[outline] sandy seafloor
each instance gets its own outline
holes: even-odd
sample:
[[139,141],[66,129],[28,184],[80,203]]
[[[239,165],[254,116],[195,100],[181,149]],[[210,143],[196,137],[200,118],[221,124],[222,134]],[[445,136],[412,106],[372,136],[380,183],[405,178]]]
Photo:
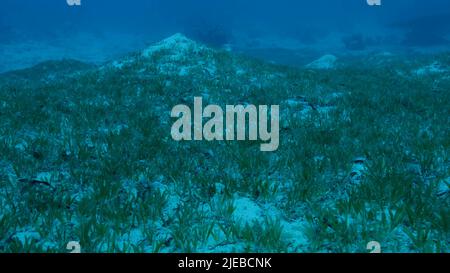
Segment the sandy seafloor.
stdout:
[[[151,36],[116,32],[92,33],[79,32],[72,34],[56,35],[52,38],[40,39],[19,39],[0,43],[0,73],[12,70],[27,68],[42,62],[49,60],[74,59],[84,62],[99,64],[131,52],[140,50],[171,35],[172,33],[155,35]],[[416,53],[436,53],[448,50],[446,46],[440,46],[424,48],[418,47],[406,47],[398,45],[387,46],[372,46],[362,50],[348,51],[342,43],[342,37],[330,35],[314,44],[309,43],[305,44],[296,39],[272,36],[249,38],[245,35],[237,33],[232,42],[221,47],[228,50],[244,54],[277,64],[297,66],[303,66],[326,54],[353,56],[361,56],[373,52]]]
[[[26,68],[47,60],[72,59],[98,64],[117,59],[130,52],[144,49],[154,42],[160,40],[157,36],[152,38],[121,34],[105,34],[101,36],[86,34],[73,35],[46,41],[36,41],[31,40],[17,43],[0,44],[0,72],[18,69]],[[223,46],[227,51],[238,52],[261,58],[269,62],[310,68],[319,70],[332,68],[336,59],[335,55],[356,56],[364,56],[369,51],[377,51],[377,48],[371,48],[366,51],[352,52],[345,52],[339,45],[324,47],[307,46],[291,41],[267,37],[267,39],[260,40],[257,47],[250,47],[244,42]],[[245,196],[237,196],[234,200],[235,209],[234,216],[238,221],[249,222],[260,219],[266,216],[282,219],[278,210],[270,203],[262,205]],[[281,225],[284,229],[283,237],[296,246],[303,246],[309,243],[302,230],[304,219],[298,219],[281,220]],[[441,75],[445,74],[449,67],[430,63],[413,71],[418,75],[436,74]],[[124,237],[119,239],[118,244],[124,241],[136,241],[144,236],[141,230],[136,229]],[[219,252],[228,252],[236,248],[240,249],[238,244],[232,246],[219,244],[212,250]],[[21,241],[34,236],[33,231],[25,230],[18,232],[15,236]],[[176,45],[182,43],[186,40],[179,35],[164,41],[170,45],[174,39]],[[169,198],[167,206],[169,211],[172,205],[180,202],[175,196]],[[392,52],[400,51],[413,53],[418,49],[408,49],[392,47]],[[113,63],[113,70],[121,70],[123,66],[127,66],[127,62],[119,63]],[[302,104],[299,98],[288,99],[286,103]],[[384,48],[380,55],[387,56],[395,54]],[[200,249],[196,251],[210,251],[211,249]],[[325,111],[327,106],[322,107],[317,109]],[[329,44],[333,44],[332,37]],[[163,184],[164,189],[169,187]],[[180,71],[177,76],[182,76]]]

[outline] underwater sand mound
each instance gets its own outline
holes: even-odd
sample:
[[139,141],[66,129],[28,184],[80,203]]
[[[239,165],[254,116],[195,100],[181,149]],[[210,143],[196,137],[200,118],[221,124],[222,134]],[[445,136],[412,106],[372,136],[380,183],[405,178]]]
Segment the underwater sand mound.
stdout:
[[143,50],[143,57],[149,57],[157,53],[167,55],[171,55],[174,61],[179,60],[185,55],[191,53],[200,53],[208,48],[188,38],[182,34],[177,33]]

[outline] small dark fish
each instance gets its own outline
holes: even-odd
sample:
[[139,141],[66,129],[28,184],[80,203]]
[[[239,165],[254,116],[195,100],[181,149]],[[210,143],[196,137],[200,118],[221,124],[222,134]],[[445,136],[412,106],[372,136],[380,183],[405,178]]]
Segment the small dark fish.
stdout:
[[49,183],[50,182],[35,179],[21,178],[17,180],[22,183],[27,183],[31,185],[42,185],[47,186],[54,190],[56,188]]

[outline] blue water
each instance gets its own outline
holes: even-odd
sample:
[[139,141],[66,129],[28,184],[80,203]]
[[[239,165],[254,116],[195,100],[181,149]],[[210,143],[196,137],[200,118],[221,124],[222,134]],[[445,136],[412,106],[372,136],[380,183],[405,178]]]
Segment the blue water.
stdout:
[[[446,0],[381,0],[381,6],[369,6],[366,0],[317,0],[313,1],[299,0],[283,0],[279,1],[259,0],[242,1],[238,0],[133,0],[129,1],[107,0],[81,0],[81,6],[69,6],[66,0],[2,0],[0,12],[0,45],[10,45],[40,41],[41,45],[41,54],[50,44],[54,50],[44,55],[50,58],[70,57],[90,61],[98,61],[107,59],[115,55],[139,49],[145,45],[162,39],[178,32],[211,45],[220,46],[227,44],[245,51],[270,48],[291,49],[308,49],[327,52],[345,52],[356,53],[369,50],[388,50],[407,51],[412,49],[434,51],[448,48],[450,34],[450,2]],[[43,58],[38,50],[31,45],[31,53],[19,59],[26,64],[35,62]],[[3,64],[2,70],[21,65],[11,60],[9,65]],[[15,52],[9,48],[13,52],[6,56],[4,50],[0,51],[4,58],[12,58]],[[74,46],[84,43],[92,45],[89,47]],[[94,46],[101,49],[94,51]]]

